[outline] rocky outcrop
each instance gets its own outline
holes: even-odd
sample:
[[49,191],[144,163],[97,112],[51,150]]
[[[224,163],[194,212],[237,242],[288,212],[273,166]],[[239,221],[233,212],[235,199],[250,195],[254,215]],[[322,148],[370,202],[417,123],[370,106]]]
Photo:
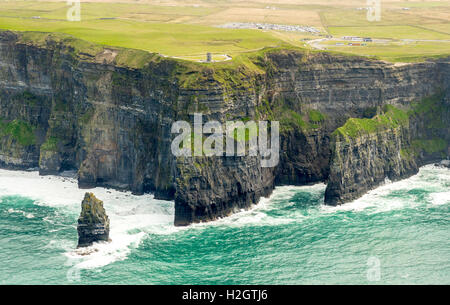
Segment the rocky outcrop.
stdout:
[[450,170],[450,160],[443,160],[440,162],[435,164],[435,166],[449,168]]
[[[389,122],[384,126],[376,126],[375,130],[361,130],[355,135],[348,135],[351,128],[363,128],[364,120],[351,119],[354,121],[349,121],[334,134],[333,152],[331,162],[330,174],[325,194],[325,203],[332,205],[342,204],[360,197],[368,191],[380,185],[388,178],[393,181],[408,177],[418,172],[418,166],[414,158],[405,152],[410,145],[410,137],[407,122],[403,125]],[[382,115],[371,119],[375,121],[382,120]],[[353,124],[357,126],[349,126]]]
[[[56,174],[65,170],[77,170],[80,188],[102,186],[131,191],[136,194],[151,192],[158,198],[175,200],[175,224],[180,225],[216,219],[257,203],[260,197],[269,195],[276,184],[304,184],[326,181],[334,170],[331,162],[335,142],[331,133],[351,118],[373,117],[373,110],[390,103],[405,108],[412,102],[433,94],[439,88],[446,88],[450,73],[447,61],[398,65],[352,56],[333,55],[299,50],[267,49],[244,58],[240,62],[232,61],[216,65],[204,65],[167,58],[141,51],[106,47],[79,41],[66,35],[38,33],[18,33],[5,31],[0,34],[0,167],[21,169],[38,168],[41,174]],[[191,121],[194,112],[203,112],[204,121],[216,120],[222,123],[228,120],[279,120],[281,125],[280,144],[280,164],[275,168],[261,168],[258,157],[177,158],[171,154],[170,145],[173,138],[171,127],[175,120]],[[419,120],[410,129],[420,139],[423,128]],[[396,141],[386,134],[386,141]]]
[[417,173],[419,166],[440,160],[450,151],[450,124],[448,120],[450,113],[450,106],[446,93],[433,96],[422,100],[409,106],[407,111],[403,111],[392,106],[388,105],[383,112],[370,119],[351,119],[333,133],[331,165],[327,188],[325,194],[325,204],[336,205],[351,201],[360,197],[368,191],[384,183],[386,178],[393,181],[409,177]]
[[243,157],[227,157],[209,157],[205,160],[197,158],[193,161],[189,158],[178,160],[177,190],[175,196],[175,225],[181,226],[196,222],[214,220],[244,209],[248,209],[251,205],[257,203],[261,197],[270,195],[274,187],[274,169],[260,167],[260,158],[247,156]]
[[78,224],[77,229],[79,238],[78,243],[78,248],[91,246],[94,242],[103,241],[109,241],[110,222],[103,206],[103,202],[95,197],[93,193],[86,193],[81,205],[82,210],[78,220]]

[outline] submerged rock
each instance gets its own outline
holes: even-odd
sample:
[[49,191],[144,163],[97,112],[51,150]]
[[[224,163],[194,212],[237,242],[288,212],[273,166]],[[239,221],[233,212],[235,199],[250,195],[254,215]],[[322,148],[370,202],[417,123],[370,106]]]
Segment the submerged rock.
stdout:
[[103,206],[103,202],[95,197],[94,193],[86,193],[81,205],[82,209],[78,222],[78,227],[77,227],[79,239],[78,243],[78,247],[87,247],[98,241],[110,241],[109,236],[109,230],[110,222]]

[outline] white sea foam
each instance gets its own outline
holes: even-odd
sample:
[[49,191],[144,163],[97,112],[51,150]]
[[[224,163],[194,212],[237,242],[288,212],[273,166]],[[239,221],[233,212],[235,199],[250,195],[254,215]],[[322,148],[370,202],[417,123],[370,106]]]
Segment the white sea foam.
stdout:
[[29,219],[36,217],[33,215],[35,214],[25,212],[25,211],[14,209],[10,208],[9,210],[8,208],[8,213],[11,214],[20,214]]
[[373,213],[383,212],[396,209],[400,209],[406,206],[414,206],[419,204],[414,196],[401,196],[403,198],[388,196],[396,192],[407,192],[416,189],[422,189],[430,192],[430,203],[439,204],[444,204],[450,202],[449,192],[445,192],[450,184],[450,170],[432,165],[427,165],[420,168],[419,173],[407,179],[394,182],[387,179],[383,185],[369,192],[357,200],[335,207],[327,206],[323,206],[323,210],[329,212],[344,211],[349,210],[360,211],[370,209]]
[[446,204],[450,203],[450,192],[438,192],[440,193],[435,193],[431,194],[432,203],[436,205],[439,205]]
[[[310,186],[277,186],[269,198],[261,198],[258,204],[248,210],[242,211],[214,222],[198,224],[187,227],[177,227],[173,226],[174,210],[174,202],[157,200],[151,195],[135,196],[128,192],[122,192],[100,188],[89,190],[104,202],[105,208],[111,220],[111,243],[97,243],[90,247],[83,249],[75,249],[77,236],[75,236],[69,245],[67,241],[50,245],[63,248],[68,259],[75,263],[75,268],[97,268],[126,258],[134,247],[138,247],[140,243],[148,234],[171,234],[181,231],[219,225],[234,226],[257,225],[276,225],[302,221],[306,217],[299,213],[295,213],[282,216],[272,216],[270,211],[279,209],[280,204],[288,207],[296,202],[290,199],[300,192],[309,192],[319,195],[324,192],[326,185],[321,183]],[[407,205],[414,204],[414,198],[401,198],[388,196],[396,191],[406,191],[419,188],[430,190],[430,203],[436,205],[450,203],[450,193],[448,189],[450,182],[450,170],[429,165],[421,168],[419,173],[411,178],[396,182],[385,181],[385,184],[376,189],[371,191],[359,199],[341,206],[335,207],[320,205],[318,213],[332,213],[343,210],[367,210],[377,212],[401,208]],[[76,228],[76,219],[80,211],[80,204],[86,190],[79,190],[75,178],[50,176],[42,177],[36,172],[29,172],[0,170],[0,196],[11,195],[21,195],[35,200],[36,204],[56,208],[59,213],[63,213],[74,217],[73,227]],[[53,224],[56,220],[48,216],[43,220]]]
[[[103,202],[111,223],[110,236],[112,243],[97,243],[85,250],[75,250],[77,236],[73,236],[72,248],[65,248],[67,257],[78,260],[76,267],[83,268],[94,268],[103,266],[118,260],[125,259],[132,249],[138,246],[149,231],[163,231],[163,228],[173,227],[174,205],[172,201],[155,200],[153,195],[134,196],[129,192],[122,192],[101,188],[87,190],[94,193]],[[0,196],[19,195],[33,199],[37,205],[48,206],[55,208],[61,213],[74,216],[74,227],[76,227],[76,220],[81,208],[81,202],[84,196],[85,190],[78,189],[77,182],[74,178],[54,176],[39,176],[37,172],[14,171],[0,170]],[[43,220],[52,223],[56,221],[48,216]],[[24,216],[32,217],[32,213]],[[84,255],[89,252],[89,255]]]
[[301,221],[303,216],[298,214],[292,215],[294,217],[285,217],[272,216],[267,213],[271,210],[279,209],[282,201],[284,206],[295,204],[294,202],[289,202],[289,199],[293,198],[297,193],[302,192],[322,193],[325,189],[326,185],[321,183],[305,186],[277,186],[269,197],[261,197],[257,205],[253,205],[247,210],[242,210],[227,217],[221,218],[213,222],[194,224],[189,227],[200,228],[207,226],[223,225],[237,227],[248,225],[256,226],[275,225],[281,225]]

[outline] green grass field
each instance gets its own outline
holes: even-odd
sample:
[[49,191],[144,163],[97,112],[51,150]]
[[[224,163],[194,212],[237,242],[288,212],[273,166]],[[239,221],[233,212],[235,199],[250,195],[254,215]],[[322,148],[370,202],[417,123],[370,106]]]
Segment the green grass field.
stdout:
[[450,54],[450,42],[393,42],[382,44],[369,43],[365,46],[349,46],[347,41],[342,41],[340,42],[347,44],[343,46],[337,46],[335,45],[337,41],[330,41],[325,44],[327,49],[349,54],[378,57],[385,60],[393,62],[413,62],[422,61],[428,58],[441,57],[446,55],[444,54]]
[[26,31],[56,32],[69,34],[88,41],[108,45],[132,48],[161,53],[170,56],[190,56],[204,54],[209,52],[233,55],[237,53],[258,49],[267,46],[275,46],[281,44],[280,40],[267,33],[249,30],[234,30],[214,28],[205,26],[164,23],[152,23],[130,20],[92,20],[77,22],[24,19],[20,20],[13,18],[0,18],[0,28],[13,30]]
[[[96,0],[81,3],[81,22],[71,22],[66,20],[67,6],[66,1],[57,1],[49,2],[33,0],[24,1],[10,0],[0,0],[0,29],[64,33],[87,41],[106,45],[138,49],[191,60],[204,59],[207,52],[213,53],[216,60],[224,59],[225,54],[234,57],[239,54],[282,45],[290,45],[300,47],[310,47],[302,40],[322,38],[311,34],[277,31],[222,29],[214,26],[228,22],[241,21],[274,22],[272,23],[309,25],[325,31],[321,35],[329,34],[336,37],[347,36],[359,36],[388,39],[386,44],[372,44],[359,48],[337,47],[331,42],[325,45],[330,50],[361,55],[373,56],[392,61],[414,61],[428,56],[449,55],[449,43],[444,41],[450,40],[450,1],[410,1],[388,0],[382,1],[382,12],[380,22],[367,22],[365,11],[355,9],[365,5],[365,1],[349,0],[344,4],[337,0],[280,0],[276,1],[256,0],[249,2],[238,0],[221,1],[217,0],[166,0],[162,1],[144,0],[121,0],[119,4],[112,0]],[[403,42],[402,39],[428,40],[437,40],[429,41]],[[411,9],[402,10],[405,6]]]
[[367,37],[385,39],[412,39],[435,40],[450,40],[450,35],[429,30],[411,25],[400,25],[396,26],[376,26],[366,27],[368,26],[360,27],[328,27],[329,31],[333,36],[337,36],[341,37],[350,35],[351,36]]

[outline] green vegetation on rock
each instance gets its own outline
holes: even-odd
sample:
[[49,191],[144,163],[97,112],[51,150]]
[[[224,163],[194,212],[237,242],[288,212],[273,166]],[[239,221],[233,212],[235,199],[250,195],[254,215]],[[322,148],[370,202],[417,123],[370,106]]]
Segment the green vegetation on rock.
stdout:
[[0,118],[0,137],[9,136],[18,142],[21,146],[27,146],[32,145],[36,143],[34,132],[34,128],[28,123],[17,119],[6,123]]
[[89,122],[92,118],[94,114],[94,109],[92,108],[88,108],[85,112],[79,119],[80,123],[84,124],[88,124]]
[[402,159],[410,161],[413,160],[414,156],[416,155],[413,149],[409,148],[403,148],[401,149],[400,150],[400,155],[402,158]]
[[37,96],[30,92],[26,90],[16,96],[17,99],[22,101],[28,104],[33,106],[37,104],[39,100],[39,99]]
[[435,153],[442,152],[444,158],[445,156],[449,141],[443,138],[445,133],[441,132],[447,127],[450,112],[449,105],[443,101],[445,93],[443,90],[438,90],[436,93],[417,102],[412,103],[412,108],[409,112],[410,116],[414,117],[417,122],[420,122],[427,131],[427,137],[416,139],[412,141],[412,147],[415,152]]
[[303,118],[300,114],[292,110],[285,108],[279,112],[276,113],[280,114],[280,116],[276,115],[274,119],[278,118],[280,122],[280,127],[281,131],[289,130],[294,128],[301,129],[306,129],[308,126],[308,124]]
[[444,97],[445,92],[442,90],[438,90],[438,92],[417,102],[412,103],[412,109],[407,113],[411,116],[419,117],[424,121],[428,122],[428,128],[442,128],[445,124],[448,119],[445,114],[450,113],[449,106],[441,102]]
[[304,132],[314,129],[320,128],[326,119],[326,115],[315,109],[306,110],[303,112],[297,109],[295,110],[290,106],[288,101],[282,100],[276,100],[271,103],[265,98],[256,108],[256,120],[280,121],[280,131],[283,132],[296,129],[301,130]]
[[408,126],[409,122],[409,118],[406,112],[391,105],[385,105],[383,111],[384,113],[377,115],[371,119],[363,118],[352,118],[348,119],[346,123],[341,127],[337,129],[333,134],[334,135],[342,136],[344,139],[351,138],[355,138],[367,134],[374,133],[381,130],[385,130],[391,128],[396,128],[400,126]]
[[321,122],[325,120],[325,115],[320,112],[320,111],[314,109],[310,109],[308,113],[309,117],[309,120],[313,122]]
[[58,145],[59,139],[55,137],[51,136],[41,145],[41,150],[50,151],[58,151]]
[[428,153],[434,153],[438,152],[443,151],[447,148],[447,143],[444,139],[435,137],[437,138],[429,139],[423,139],[413,140],[412,142],[412,146],[415,151],[424,151]]

